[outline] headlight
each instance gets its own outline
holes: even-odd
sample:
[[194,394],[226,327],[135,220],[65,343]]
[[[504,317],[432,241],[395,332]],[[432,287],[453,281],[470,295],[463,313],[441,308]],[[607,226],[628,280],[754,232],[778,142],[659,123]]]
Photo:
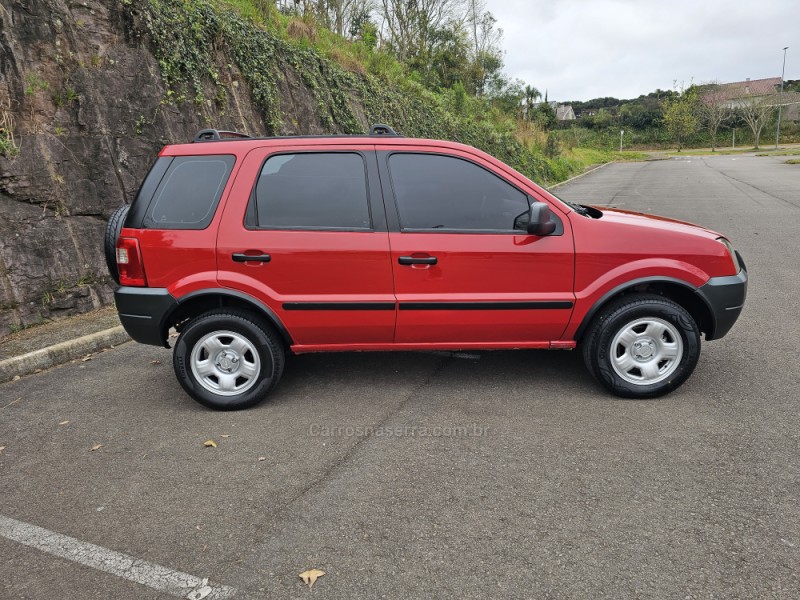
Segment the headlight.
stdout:
[[740,265],[734,250],[729,240],[723,237],[721,237],[716,239],[725,246],[733,263],[734,269],[737,275],[741,269]]

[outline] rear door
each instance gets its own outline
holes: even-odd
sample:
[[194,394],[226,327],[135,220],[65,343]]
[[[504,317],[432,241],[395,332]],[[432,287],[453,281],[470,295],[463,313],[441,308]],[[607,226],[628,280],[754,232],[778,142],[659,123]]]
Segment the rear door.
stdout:
[[570,319],[574,297],[572,292],[574,264],[573,244],[567,219],[562,215],[557,235],[539,237],[513,228],[515,218],[526,211],[534,197],[516,181],[499,176],[490,164],[478,157],[458,150],[421,151],[410,148],[378,152],[385,197],[394,205],[386,204],[390,221],[390,240],[398,313],[395,341],[399,343],[424,343],[506,345],[539,343],[543,346],[560,337]]
[[218,237],[218,279],[221,285],[248,293],[264,302],[276,313],[287,328],[296,346],[342,346],[364,344],[389,343],[393,340],[396,312],[386,223],[374,151],[371,146],[359,148],[328,146],[323,149],[300,145],[255,149],[248,154],[237,177]]

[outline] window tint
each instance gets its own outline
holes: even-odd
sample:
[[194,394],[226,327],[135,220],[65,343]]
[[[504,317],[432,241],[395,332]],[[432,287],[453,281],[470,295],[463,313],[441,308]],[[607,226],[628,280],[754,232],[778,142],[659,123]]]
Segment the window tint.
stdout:
[[174,157],[158,157],[151,167],[147,175],[141,185],[136,197],[130,207],[124,226],[131,228],[141,228],[151,202],[156,191],[168,168],[174,159]]
[[402,229],[442,229],[511,231],[516,217],[528,210],[527,196],[492,173],[468,161],[452,157],[427,154],[393,154],[389,161],[392,184],[397,202]]
[[371,229],[364,159],[361,155],[353,153],[304,153],[271,156],[263,167],[255,189],[258,227],[267,229],[300,228]]
[[145,227],[163,229],[203,229],[210,224],[235,160],[233,156],[193,156],[177,157],[172,161],[162,179],[152,201],[144,222]]

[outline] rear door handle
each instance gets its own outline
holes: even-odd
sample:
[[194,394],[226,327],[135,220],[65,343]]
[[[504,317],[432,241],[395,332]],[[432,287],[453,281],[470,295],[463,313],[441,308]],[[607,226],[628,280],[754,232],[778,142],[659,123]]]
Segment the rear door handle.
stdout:
[[265,263],[271,261],[271,257],[269,254],[251,255],[246,254],[242,253],[235,253],[231,255],[234,262],[260,262]]
[[435,265],[438,263],[438,259],[432,256],[426,257],[401,256],[397,258],[400,265],[411,265],[418,264]]

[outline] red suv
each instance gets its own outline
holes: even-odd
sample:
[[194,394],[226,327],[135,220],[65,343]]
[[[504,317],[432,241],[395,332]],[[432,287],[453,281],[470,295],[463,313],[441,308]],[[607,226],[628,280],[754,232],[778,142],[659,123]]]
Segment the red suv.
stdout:
[[589,372],[615,395],[637,398],[656,397],[680,386],[691,374],[699,358],[701,331],[709,341],[725,336],[739,316],[746,296],[747,276],[743,261],[723,236],[702,227],[654,216],[566,203],[493,157],[460,143],[400,137],[387,126],[374,126],[370,135],[254,139],[235,133],[204,129],[192,143],[164,147],[130,207],[122,207],[110,220],[106,242],[110,269],[121,285],[115,295],[120,320],[134,341],[167,347],[171,327],[180,333],[174,348],[174,371],[186,392],[203,405],[218,409],[245,408],[261,401],[280,379],[287,352],[490,349],[572,349],[580,344]]

